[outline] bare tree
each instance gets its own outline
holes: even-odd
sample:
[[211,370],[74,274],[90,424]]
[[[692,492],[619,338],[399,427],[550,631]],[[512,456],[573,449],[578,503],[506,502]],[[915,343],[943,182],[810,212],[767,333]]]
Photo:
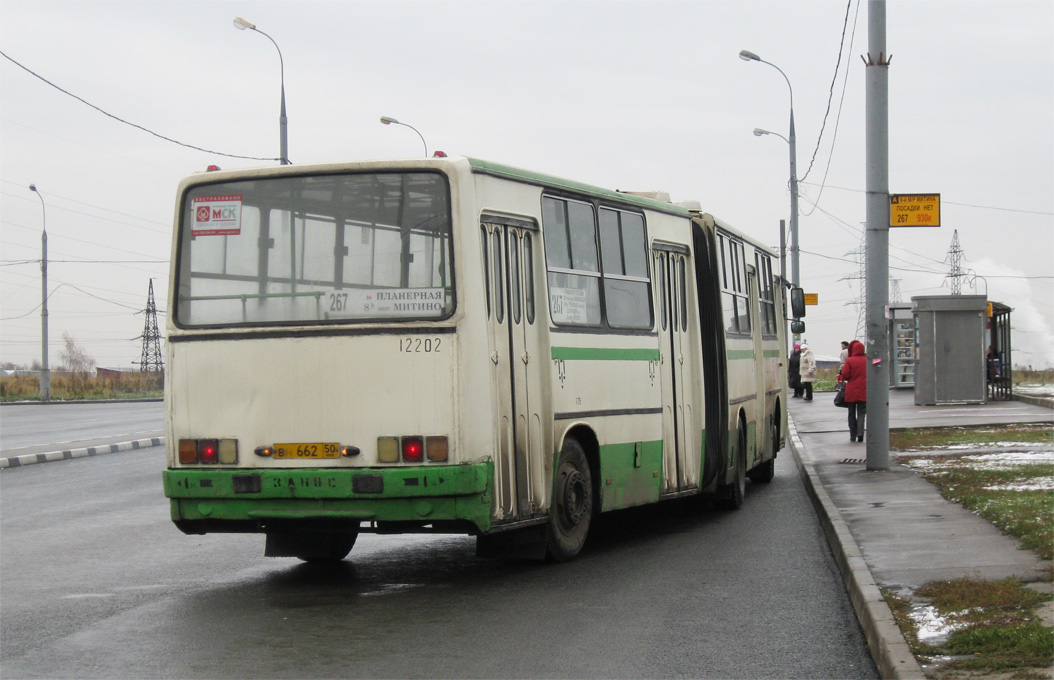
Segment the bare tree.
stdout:
[[75,396],[82,396],[87,389],[89,379],[94,376],[96,361],[85,352],[82,348],[78,346],[75,339],[66,331],[63,335],[65,345],[62,355],[63,367],[69,373],[71,393]]

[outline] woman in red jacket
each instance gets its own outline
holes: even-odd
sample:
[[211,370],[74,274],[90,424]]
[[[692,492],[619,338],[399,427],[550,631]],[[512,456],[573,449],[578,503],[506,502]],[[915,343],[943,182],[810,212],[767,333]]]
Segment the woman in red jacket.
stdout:
[[849,344],[849,356],[840,373],[841,379],[846,382],[845,397],[848,408],[848,422],[851,441],[863,442],[866,414],[866,385],[867,363],[864,346],[859,341],[855,340]]

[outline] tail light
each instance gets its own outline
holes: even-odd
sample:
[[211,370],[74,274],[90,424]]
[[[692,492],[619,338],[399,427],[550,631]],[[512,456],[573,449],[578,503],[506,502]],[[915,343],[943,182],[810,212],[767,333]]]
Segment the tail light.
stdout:
[[214,464],[218,463],[218,457],[219,441],[216,439],[200,439],[198,442],[198,459],[201,464]]
[[385,463],[395,463],[399,461],[399,445],[397,437],[379,437],[377,447],[378,462]]
[[431,436],[426,438],[425,443],[426,452],[428,460],[434,462],[447,462],[449,454],[449,446],[447,437],[443,436]]
[[236,439],[229,439],[205,438],[201,439],[179,439],[178,444],[178,463],[185,465],[201,464],[208,465],[220,464],[225,465],[236,465],[238,461],[238,445]]
[[422,462],[424,457],[424,444],[423,437],[418,436],[402,437],[402,458],[404,462]]
[[413,463],[432,462],[447,462],[449,458],[449,441],[447,436],[428,436],[415,435],[402,437],[390,436],[383,436],[377,438],[377,463]]
[[197,441],[192,439],[180,439],[178,447],[178,456],[180,464],[194,464],[198,462]]

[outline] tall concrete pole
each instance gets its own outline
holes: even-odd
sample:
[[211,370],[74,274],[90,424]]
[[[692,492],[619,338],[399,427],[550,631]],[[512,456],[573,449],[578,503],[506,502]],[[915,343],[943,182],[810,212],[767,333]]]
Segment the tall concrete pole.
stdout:
[[[798,197],[798,180],[796,174],[796,136],[794,120],[793,100],[791,99],[789,134],[789,154],[790,176],[789,182],[790,196],[790,237],[791,280],[794,286],[800,286],[799,249],[799,220]],[[788,88],[790,86],[788,78]]]
[[46,211],[45,204],[41,195],[35,184],[30,184],[29,188],[38,195],[42,208],[42,228],[41,247],[42,257],[41,262],[42,286],[41,321],[41,344],[42,354],[39,391],[41,401],[50,401],[50,377],[48,347],[47,267],[48,262],[47,249],[46,218]]
[[886,52],[885,0],[868,0],[868,55],[866,59],[866,216],[867,220],[865,245],[866,271],[866,343],[868,366],[867,376],[866,465],[867,470],[887,470],[889,466],[889,345],[885,312],[888,305],[888,235],[889,231],[888,160],[888,74],[889,58]]

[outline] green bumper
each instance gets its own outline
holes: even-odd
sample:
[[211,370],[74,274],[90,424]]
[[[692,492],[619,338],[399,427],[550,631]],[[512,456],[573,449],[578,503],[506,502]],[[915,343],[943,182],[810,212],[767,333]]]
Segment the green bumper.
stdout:
[[164,493],[171,501],[172,520],[183,526],[207,525],[211,531],[219,531],[229,521],[232,531],[244,531],[239,525],[279,520],[311,523],[316,520],[376,521],[383,522],[430,522],[467,519],[482,532],[489,531],[491,523],[493,463],[419,467],[342,469],[167,469],[163,471]]

